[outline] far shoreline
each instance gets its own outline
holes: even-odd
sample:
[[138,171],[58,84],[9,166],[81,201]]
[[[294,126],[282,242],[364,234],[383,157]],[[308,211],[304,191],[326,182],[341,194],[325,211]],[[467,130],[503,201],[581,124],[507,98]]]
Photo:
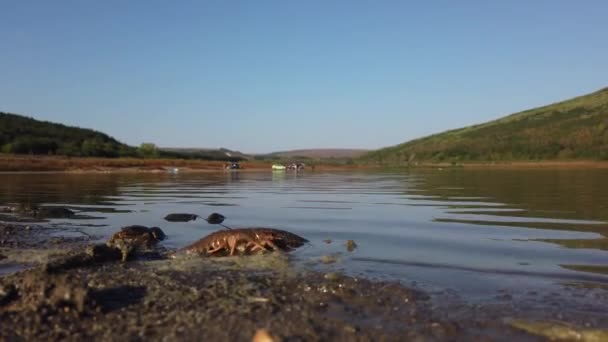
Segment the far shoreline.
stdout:
[[[251,172],[270,171],[273,164],[281,162],[278,161],[238,161],[242,169],[229,169],[225,168],[232,162],[225,161],[174,159],[115,158],[79,157],[35,155],[12,155],[0,154],[0,174],[15,173],[57,173],[80,174],[111,173],[215,173],[238,172]],[[305,161],[305,171],[327,171],[350,170],[378,168],[376,166],[356,165],[343,165],[313,161]]]
[[475,162],[467,162],[454,164],[450,163],[420,163],[417,167],[457,168],[474,169],[608,169],[608,161],[580,160],[564,161],[545,160],[541,161],[497,161]]
[[[79,174],[134,173],[203,173],[250,172],[271,171],[271,166],[279,161],[243,161],[239,162],[242,168],[235,170],[226,169],[227,161],[172,159],[108,158],[85,157],[14,155],[0,154],[0,174],[17,173],[56,173]],[[608,161],[580,160],[558,161],[553,160],[535,161],[482,161],[454,163],[450,162],[412,162],[398,165],[362,164],[340,164],[319,160],[307,161],[305,171],[378,171],[428,169],[485,169],[489,170],[508,169],[514,170],[537,169],[608,169]]]

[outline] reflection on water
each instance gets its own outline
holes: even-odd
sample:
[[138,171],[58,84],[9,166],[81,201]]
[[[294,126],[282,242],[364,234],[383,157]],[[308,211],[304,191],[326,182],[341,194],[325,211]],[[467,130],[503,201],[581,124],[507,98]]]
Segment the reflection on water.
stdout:
[[[608,170],[439,170],[396,173],[315,173],[239,172],[199,174],[113,174],[76,175],[56,174],[0,174],[0,203],[22,203],[64,205],[79,212],[79,220],[54,219],[53,224],[82,226],[86,231],[106,237],[122,226],[134,224],[162,227],[169,235],[166,246],[181,247],[217,229],[200,220],[189,222],[167,222],[162,219],[169,213],[195,213],[204,217],[213,212],[223,213],[230,227],[264,226],[290,230],[309,239],[311,244],[294,254],[302,260],[315,260],[324,255],[336,255],[339,261],[330,267],[374,277],[400,279],[477,293],[504,287],[520,288],[580,280],[607,284],[608,192]],[[359,247],[351,253],[346,251],[344,242],[354,239]]]

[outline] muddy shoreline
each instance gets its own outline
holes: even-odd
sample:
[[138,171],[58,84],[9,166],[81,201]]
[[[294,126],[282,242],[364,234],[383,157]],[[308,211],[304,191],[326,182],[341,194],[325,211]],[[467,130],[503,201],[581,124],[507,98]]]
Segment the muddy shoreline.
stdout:
[[[268,161],[243,161],[239,162],[241,169],[235,170],[226,169],[228,163],[224,161],[173,159],[112,158],[82,157],[12,155],[0,154],[0,172],[6,173],[37,172],[82,173],[184,173],[234,172],[270,171],[274,162]],[[360,165],[348,165],[336,163],[330,163],[319,161],[314,161],[305,166],[305,171],[311,171],[354,170],[375,168],[374,166]]]
[[[226,170],[226,162],[202,160],[166,159],[110,158],[48,156],[7,155],[0,154],[0,173],[36,173],[40,172],[59,173],[168,173],[199,173],[248,172],[271,171],[272,162],[262,161],[247,161],[239,162],[243,169],[235,170]],[[444,162],[412,162],[399,165],[363,164],[344,164],[315,161],[305,167],[305,171],[342,171],[365,170],[424,169],[446,169],[453,168],[476,169],[608,169],[608,161],[583,160],[556,161],[546,160],[544,161],[498,161],[460,162],[456,163]]]
[[[77,265],[68,261],[82,254],[100,237],[74,234],[70,237],[57,237],[58,228],[34,225],[0,223],[0,270],[7,270],[12,265],[19,265],[23,270],[0,275],[0,339],[5,340],[223,340],[250,341],[259,329],[265,329],[274,341],[371,340],[464,341],[475,340],[510,341],[535,341],[562,336],[581,336],[588,341],[608,337],[603,329],[608,326],[608,320],[601,315],[561,316],[521,311],[510,304],[482,306],[456,302],[441,305],[436,298],[419,290],[407,288],[397,282],[375,281],[331,272],[325,273],[294,265],[289,254],[277,253],[256,256],[204,259],[198,257],[166,258],[161,254],[143,257],[127,262],[95,260]],[[568,324],[552,321],[548,329],[538,325],[560,317]]]

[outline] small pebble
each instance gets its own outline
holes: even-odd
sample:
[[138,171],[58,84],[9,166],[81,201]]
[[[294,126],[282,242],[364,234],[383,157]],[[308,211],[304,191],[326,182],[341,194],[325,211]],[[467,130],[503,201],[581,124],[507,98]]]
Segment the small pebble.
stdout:
[[263,297],[248,297],[248,301],[252,303],[265,303],[270,301],[270,299]]
[[327,280],[337,280],[339,278],[339,274],[334,272],[332,272],[324,274],[324,278]]
[[273,342],[274,340],[266,329],[258,329],[252,339],[252,342]]
[[350,325],[345,325],[344,328],[345,331],[349,333],[355,333],[357,332],[357,328]]
[[329,255],[325,256],[321,256],[319,260],[323,263],[325,264],[329,264],[334,263],[338,260],[337,257]]
[[354,240],[347,240],[346,245],[347,251],[351,252],[358,247]]

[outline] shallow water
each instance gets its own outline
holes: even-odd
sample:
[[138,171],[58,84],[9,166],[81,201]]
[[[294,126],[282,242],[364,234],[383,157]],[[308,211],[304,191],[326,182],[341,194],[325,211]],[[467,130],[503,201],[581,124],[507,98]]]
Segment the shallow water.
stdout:
[[[51,220],[55,225],[75,227],[104,239],[123,226],[135,224],[161,227],[170,237],[163,244],[173,248],[182,247],[219,228],[200,220],[182,223],[167,222],[162,218],[169,213],[194,213],[205,216],[213,212],[223,213],[227,218],[224,223],[232,227],[271,227],[288,230],[306,237],[312,242],[294,253],[295,260],[324,270],[331,269],[376,278],[401,280],[407,284],[438,291],[453,291],[467,298],[485,298],[504,293],[523,296],[538,291],[560,291],[574,284],[589,286],[608,283],[608,240],[601,234],[608,234],[608,170],[444,170],[374,173],[366,172],[304,173],[266,172],[243,172],[184,174],[0,174],[0,203],[21,202],[67,206],[78,211],[79,218]],[[336,255],[337,263],[325,265],[316,262],[323,255]],[[354,239],[359,247],[348,253],[344,243],[349,239]]]

